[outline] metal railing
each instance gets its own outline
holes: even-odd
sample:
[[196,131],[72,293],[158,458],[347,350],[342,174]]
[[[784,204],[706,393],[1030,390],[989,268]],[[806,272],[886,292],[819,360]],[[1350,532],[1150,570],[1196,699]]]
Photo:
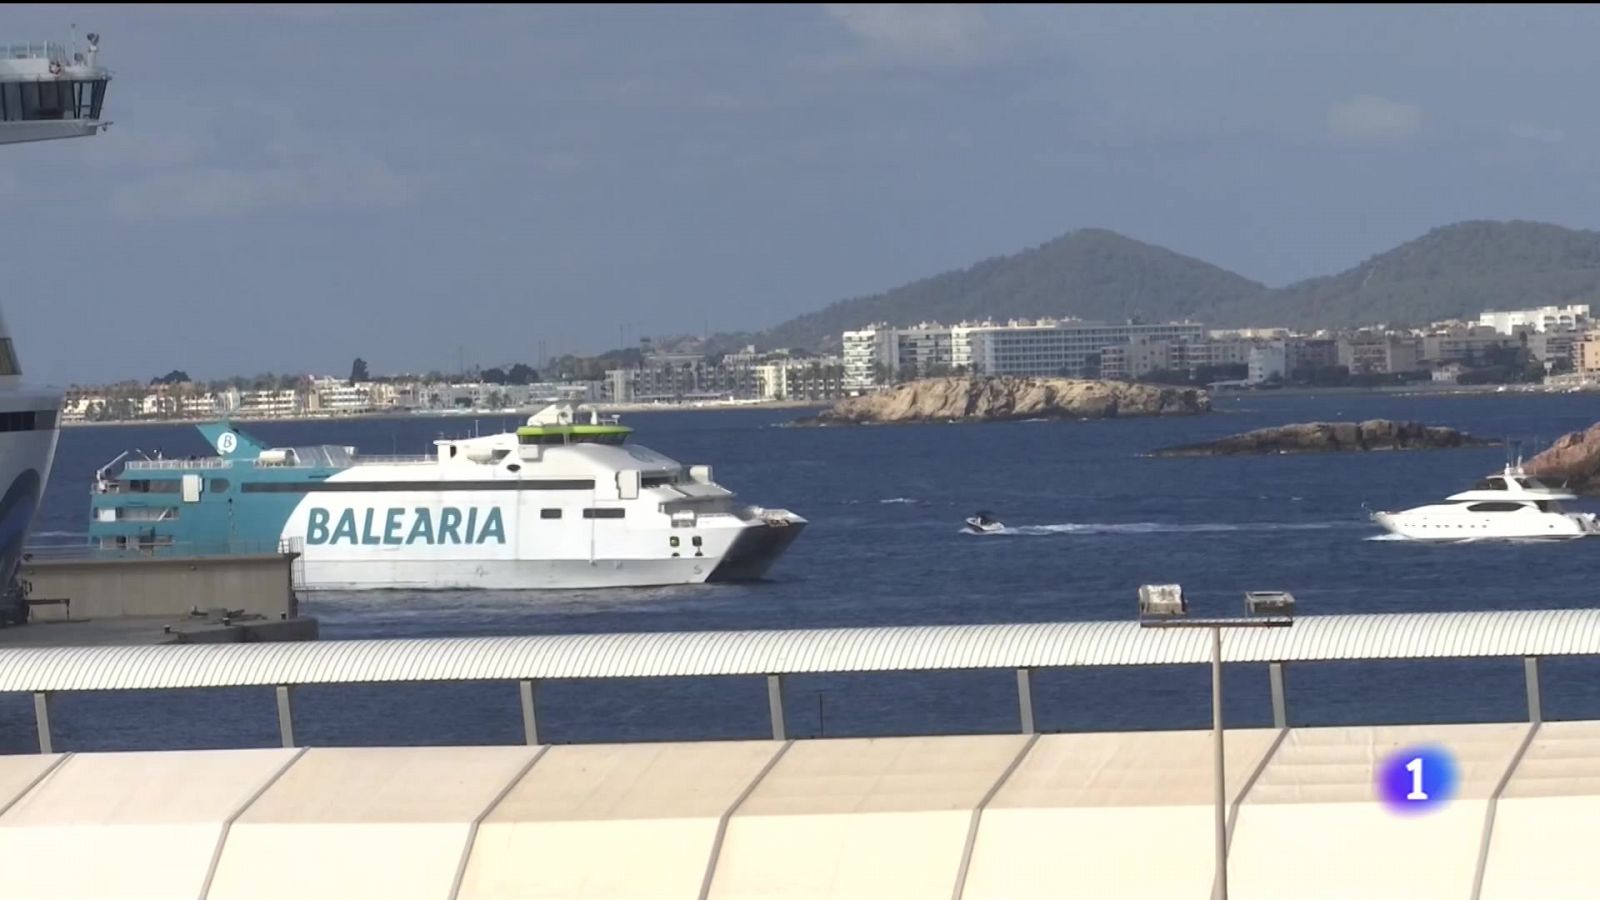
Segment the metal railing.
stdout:
[[[124,467],[129,470],[217,469],[231,468],[232,464],[230,460],[214,457],[191,459],[151,459],[129,460]],[[351,463],[366,464],[414,464],[438,462],[438,456],[423,454],[357,454],[350,457]],[[309,468],[323,468],[323,463],[296,459],[292,461],[275,462],[255,461],[253,465],[257,468],[286,469]]]
[[52,59],[64,62],[68,57],[65,45],[55,42],[33,42],[31,43],[13,43],[0,46],[0,59]]
[[218,457],[188,458],[137,459],[127,461],[124,465],[125,469],[132,470],[163,470],[192,468],[203,469],[228,468],[231,463],[227,460]]
[[300,539],[269,539],[265,540],[229,540],[202,542],[178,542],[148,545],[131,544],[125,547],[108,547],[86,543],[29,545],[23,553],[24,562],[119,560],[136,558],[191,557],[230,555],[280,555],[303,552],[303,544]]
[[[0,649],[0,692],[33,694],[40,752],[52,752],[49,705],[52,693],[274,686],[282,745],[293,746],[292,690],[298,686],[447,682],[513,682],[517,684],[524,740],[538,744],[537,687],[542,681],[728,676],[765,677],[772,738],[785,740],[784,679],[789,675],[958,670],[1013,670],[1020,732],[1037,733],[1033,677],[1037,669],[1205,664],[1212,658],[1209,636],[1198,631],[1142,631],[1136,621],[831,629],[789,631],[611,634],[124,647]],[[1600,656],[1600,609],[1503,612],[1396,614],[1300,617],[1293,628],[1240,635],[1226,644],[1223,662],[1268,664],[1273,727],[1288,729],[1285,671],[1288,662],[1494,658],[1522,658],[1529,722],[1543,720],[1538,661],[1543,656]]]

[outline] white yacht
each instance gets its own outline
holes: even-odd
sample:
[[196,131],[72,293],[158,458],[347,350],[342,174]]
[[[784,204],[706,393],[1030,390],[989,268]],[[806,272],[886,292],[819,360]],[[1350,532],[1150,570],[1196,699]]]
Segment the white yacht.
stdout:
[[[0,607],[5,615],[14,615],[19,560],[44,486],[49,476],[57,441],[62,391],[25,385],[11,336],[0,316]],[[0,44],[0,144],[6,144],[93,135],[106,127],[100,116],[110,74],[96,64],[99,38],[91,33],[84,51],[71,53],[60,43]],[[20,221],[17,212],[10,209],[14,223]]]
[[1398,512],[1375,512],[1371,519],[1391,533],[1413,540],[1453,541],[1474,540],[1565,540],[1600,534],[1600,527],[1594,514],[1565,511],[1560,502],[1577,499],[1574,494],[1546,485],[1523,472],[1520,459],[1514,464],[1508,464],[1502,472],[1481,480],[1469,490],[1451,495],[1442,503],[1418,507]]
[[219,455],[200,459],[117,459],[100,471],[92,494],[90,540],[103,551],[164,555],[219,553],[286,545],[302,553],[303,583],[307,589],[558,589],[666,585],[762,578],[808,523],[791,511],[747,506],[714,480],[710,466],[689,466],[629,441],[631,428],[568,404],[554,404],[511,433],[435,441],[434,452],[421,457],[369,456],[347,446],[269,447],[224,421],[197,426]]

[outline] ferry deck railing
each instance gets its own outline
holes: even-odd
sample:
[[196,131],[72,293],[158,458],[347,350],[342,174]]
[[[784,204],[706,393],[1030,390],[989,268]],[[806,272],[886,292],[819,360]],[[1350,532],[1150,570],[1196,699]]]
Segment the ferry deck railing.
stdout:
[[[193,459],[174,458],[130,460],[124,464],[127,470],[134,471],[188,469],[223,469],[232,467],[232,462],[223,458],[208,457]],[[354,464],[410,464],[438,462],[438,456],[422,454],[354,454],[347,459]],[[320,461],[297,459],[293,461],[273,462],[256,460],[252,463],[255,468],[278,469],[319,468],[324,464]]]
[[[516,682],[524,737],[528,744],[539,743],[537,688],[541,681],[729,676],[762,677],[766,681],[772,738],[785,740],[784,678],[791,675],[956,670],[1014,670],[1019,731],[1037,734],[1033,677],[1039,668],[1198,665],[1210,663],[1210,635],[1200,630],[1149,630],[1131,621],[823,629],[784,631],[699,632],[364,640],[288,643],[0,649],[0,693],[32,693],[40,752],[51,753],[50,697],[63,692],[141,691],[260,686],[274,687],[281,744],[294,747],[292,691],[299,686],[434,682]],[[1600,609],[1301,616],[1291,628],[1252,630],[1230,635],[1223,647],[1223,663],[1268,664],[1273,724],[1282,733],[1289,727],[1284,668],[1290,663],[1318,661],[1522,658],[1530,723],[1543,721],[1538,660],[1551,656],[1600,656]]]
[[20,42],[0,45],[0,59],[24,60],[29,59],[47,59],[65,62],[68,58],[66,46],[57,42]]

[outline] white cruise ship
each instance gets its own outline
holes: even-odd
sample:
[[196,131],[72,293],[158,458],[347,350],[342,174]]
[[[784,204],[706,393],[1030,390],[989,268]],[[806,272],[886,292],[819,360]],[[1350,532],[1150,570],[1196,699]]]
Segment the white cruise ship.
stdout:
[[367,456],[348,446],[270,448],[224,421],[197,426],[219,453],[210,459],[116,459],[96,478],[91,505],[90,541],[103,552],[189,555],[287,547],[302,551],[303,586],[309,590],[410,589],[559,589],[671,585],[761,578],[805,527],[806,519],[786,510],[747,506],[713,480],[710,466],[688,466],[628,440],[632,429],[567,404],[550,405],[513,433],[435,442],[435,453],[417,457]]
[[[51,468],[57,440],[62,393],[58,390],[26,385],[11,334],[0,317],[0,592],[9,602],[0,603],[7,616],[20,606],[16,601],[18,563]],[[86,48],[73,54],[60,43],[8,44],[0,41],[0,144],[7,144],[92,135],[106,127],[100,116],[110,74],[96,64],[99,36],[89,34]],[[11,211],[12,222],[19,221],[17,211]]]

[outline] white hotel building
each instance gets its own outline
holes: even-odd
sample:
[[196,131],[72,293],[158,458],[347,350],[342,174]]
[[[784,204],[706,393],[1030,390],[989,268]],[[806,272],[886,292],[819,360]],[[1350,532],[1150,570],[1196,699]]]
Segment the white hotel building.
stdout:
[[1204,324],[1195,323],[1140,324],[1088,322],[1072,319],[1043,319],[1035,321],[964,323],[951,326],[928,322],[908,329],[878,325],[842,334],[846,392],[857,393],[877,385],[876,372],[894,375],[958,369],[975,374],[1022,376],[1082,375],[1093,357],[1110,348],[1120,348],[1135,342],[1200,344],[1208,337]]
[[1590,307],[1586,304],[1561,306],[1548,306],[1522,310],[1486,311],[1479,315],[1479,325],[1491,327],[1501,334],[1513,334],[1520,329],[1530,329],[1535,332],[1587,330],[1590,319]]

